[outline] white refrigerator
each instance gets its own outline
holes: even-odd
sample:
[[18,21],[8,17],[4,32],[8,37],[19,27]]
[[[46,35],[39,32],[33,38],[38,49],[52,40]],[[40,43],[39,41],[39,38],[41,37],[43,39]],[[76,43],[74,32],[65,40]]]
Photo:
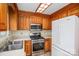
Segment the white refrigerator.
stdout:
[[79,20],[78,16],[72,15],[74,16],[69,16],[64,18],[53,21],[52,22],[52,36],[53,44],[52,47],[53,45],[52,55],[57,56],[73,56],[77,55],[75,56],[79,55]]

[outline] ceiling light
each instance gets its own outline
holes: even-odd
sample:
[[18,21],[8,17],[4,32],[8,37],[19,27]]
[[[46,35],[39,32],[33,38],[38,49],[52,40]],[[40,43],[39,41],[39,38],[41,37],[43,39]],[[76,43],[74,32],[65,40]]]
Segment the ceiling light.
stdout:
[[50,5],[52,3],[47,3],[45,4]]
[[41,4],[36,11],[37,12],[42,12],[52,3],[41,3]]
[[45,4],[41,4],[40,7],[44,7]]
[[41,8],[37,9],[39,10],[43,9]]
[[40,12],[41,12],[45,9],[41,9]]
[[49,5],[45,5],[44,8],[47,8],[48,6]]
[[39,12],[39,10],[36,11]]

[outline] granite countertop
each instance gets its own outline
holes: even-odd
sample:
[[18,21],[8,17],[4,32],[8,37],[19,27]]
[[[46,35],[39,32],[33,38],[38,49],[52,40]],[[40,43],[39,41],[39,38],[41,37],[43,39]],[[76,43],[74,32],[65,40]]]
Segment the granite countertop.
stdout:
[[45,39],[48,38],[53,38],[51,37],[44,37]]
[[[0,56],[26,56],[23,49],[17,49],[19,50],[14,50],[3,52],[0,53]],[[48,56],[46,55],[50,56],[50,53],[46,53],[46,54],[39,55],[42,56]]]
[[[25,37],[27,38],[16,38],[14,41],[26,40],[31,40],[31,38],[29,37]],[[51,37],[44,37],[45,39],[49,38],[53,38]]]
[[0,52],[0,56],[25,56],[24,50],[22,49],[17,49],[19,50],[14,50],[2,52]]
[[28,40],[32,40],[29,38],[24,38],[22,39],[16,39],[13,41],[17,41]]

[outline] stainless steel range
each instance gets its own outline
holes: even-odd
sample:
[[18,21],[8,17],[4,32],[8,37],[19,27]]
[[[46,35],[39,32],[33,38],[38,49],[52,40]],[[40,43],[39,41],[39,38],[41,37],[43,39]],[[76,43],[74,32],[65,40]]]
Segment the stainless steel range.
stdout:
[[32,55],[40,55],[44,54],[44,38],[39,34],[41,33],[32,33],[35,34],[30,36],[30,37],[32,41]]

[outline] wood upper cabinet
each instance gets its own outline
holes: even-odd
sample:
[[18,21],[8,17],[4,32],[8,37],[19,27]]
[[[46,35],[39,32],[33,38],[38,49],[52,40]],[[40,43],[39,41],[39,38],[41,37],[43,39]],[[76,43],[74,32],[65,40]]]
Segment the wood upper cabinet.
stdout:
[[32,16],[19,15],[19,18],[18,27],[19,25],[18,29],[21,30],[29,30],[30,28],[30,24],[34,23],[37,24],[41,24],[44,31],[45,30],[51,30],[51,19],[49,18],[44,17]]
[[30,19],[30,23],[33,23],[42,24],[43,31],[44,30],[50,30],[51,28],[51,22],[50,18],[43,17],[31,16]]
[[[0,31],[4,31],[5,30],[6,31],[6,30],[17,30],[17,19],[19,18],[17,16],[18,16],[18,12],[17,9],[15,8],[15,4],[9,4],[9,3],[0,3]],[[12,5],[10,6],[10,5]],[[14,6],[14,8],[13,7]],[[13,9],[12,8],[13,8]],[[14,9],[15,8],[15,9]],[[16,10],[15,9],[16,9]]]
[[68,15],[71,16],[69,15],[74,15],[74,14],[79,16],[79,3],[73,3],[75,4],[70,4],[68,10]]
[[8,7],[6,3],[0,3],[0,31],[4,31],[7,30],[7,26],[8,14]]
[[21,30],[29,30],[29,27],[30,21],[28,16],[21,16],[23,15],[19,16],[19,20],[18,25],[19,26],[18,29]]
[[26,55],[27,56],[31,56],[32,54],[32,44],[31,40],[27,40],[25,41],[24,42],[24,51]]
[[9,30],[13,31],[16,30],[17,30],[17,16],[14,12],[11,16],[11,13],[10,16],[9,20],[10,18],[9,23]]
[[52,39],[49,38],[45,39],[44,48],[45,46],[44,50],[45,54],[47,52],[51,52],[51,40]]
[[30,16],[30,23],[33,23],[42,24],[42,17],[34,16]]
[[18,25],[18,29],[23,30],[29,30],[30,28],[30,24],[34,24],[32,23],[37,24],[41,24],[44,31],[45,30],[51,30],[51,20],[49,16],[47,15],[39,14],[30,12],[20,11],[19,12],[19,18]]
[[19,15],[19,29],[22,30],[27,30],[25,29],[29,30],[30,28],[30,24],[33,23],[38,24],[42,24],[42,18],[40,17],[35,16],[31,16]]
[[13,31],[17,30],[18,18],[18,10],[16,6],[14,5],[16,4],[8,4],[9,16],[9,30]]
[[68,16],[68,9],[63,9],[58,12],[58,17],[59,15],[58,19]]
[[53,14],[51,15],[51,19],[54,20],[55,20],[66,17],[67,16],[75,15],[79,16],[79,3],[72,3],[59,10]]
[[43,24],[42,22],[43,26],[42,24],[43,30],[51,30],[51,19],[49,18],[43,18]]
[[53,20],[57,20],[64,17],[68,16],[68,9],[60,9],[60,10],[56,12],[53,14],[52,15],[51,19]]

